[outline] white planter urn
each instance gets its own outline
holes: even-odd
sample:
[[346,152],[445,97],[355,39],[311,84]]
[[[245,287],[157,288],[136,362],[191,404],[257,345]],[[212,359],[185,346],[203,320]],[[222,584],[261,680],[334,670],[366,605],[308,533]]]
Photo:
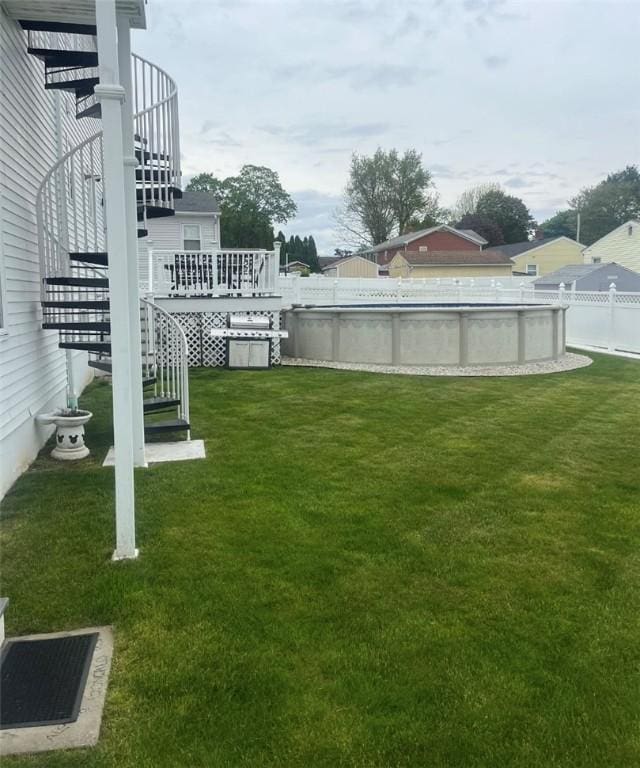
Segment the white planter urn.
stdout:
[[85,458],[90,452],[84,441],[85,430],[84,425],[89,421],[93,414],[85,410],[62,410],[51,413],[38,415],[37,420],[43,424],[56,424],[55,446],[50,455],[55,459],[69,461]]

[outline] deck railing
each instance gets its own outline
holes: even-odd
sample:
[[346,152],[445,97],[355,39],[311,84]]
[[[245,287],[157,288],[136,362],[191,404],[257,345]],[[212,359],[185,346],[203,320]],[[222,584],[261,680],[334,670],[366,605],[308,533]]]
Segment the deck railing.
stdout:
[[272,294],[276,292],[279,266],[279,254],[277,248],[272,251],[247,249],[224,249],[214,251],[182,252],[171,250],[149,250],[147,256],[147,284],[142,287],[157,296],[178,296],[183,297],[204,296]]

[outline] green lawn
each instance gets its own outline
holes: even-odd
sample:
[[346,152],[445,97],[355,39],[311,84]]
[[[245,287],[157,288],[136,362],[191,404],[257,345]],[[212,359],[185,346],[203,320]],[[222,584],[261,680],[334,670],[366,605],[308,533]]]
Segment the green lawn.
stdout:
[[109,386],[94,385],[80,402],[97,414],[87,430],[93,457],[75,466],[60,465],[43,454],[3,502],[2,593],[10,595],[9,635],[112,623],[116,648],[99,747],[2,761],[5,766],[179,768],[228,766],[533,767],[620,768],[640,765],[640,363],[598,356],[591,368],[550,376],[468,379],[408,377],[306,369],[241,372],[198,370],[191,375],[193,436],[206,439],[207,461],[159,465],[137,472],[139,561],[110,563],[113,546],[113,472],[100,466],[109,442]]

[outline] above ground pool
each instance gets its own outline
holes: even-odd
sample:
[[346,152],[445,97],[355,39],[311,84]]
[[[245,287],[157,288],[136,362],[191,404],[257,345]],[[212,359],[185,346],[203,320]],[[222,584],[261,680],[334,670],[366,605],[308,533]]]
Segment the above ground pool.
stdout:
[[416,366],[475,366],[516,365],[557,359],[565,354],[565,306],[558,305],[452,304],[380,304],[374,305],[324,306],[295,306],[283,312],[284,324],[290,338],[281,342],[284,355],[308,360]]

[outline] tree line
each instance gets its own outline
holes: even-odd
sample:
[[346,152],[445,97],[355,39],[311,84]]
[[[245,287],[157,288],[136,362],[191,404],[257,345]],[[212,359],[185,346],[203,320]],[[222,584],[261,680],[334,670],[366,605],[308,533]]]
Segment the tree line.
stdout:
[[281,243],[280,252],[280,264],[284,266],[291,262],[298,261],[308,265],[310,272],[320,272],[321,270],[315,241],[312,235],[301,238],[297,235],[291,236],[288,241],[282,231],[279,231],[275,239]]
[[465,190],[451,209],[442,208],[430,171],[423,164],[422,155],[415,150],[408,150],[402,155],[396,150],[385,151],[379,148],[372,156],[352,155],[348,181],[345,189],[343,205],[336,214],[338,230],[345,245],[355,250],[360,250],[383,242],[398,234],[404,234],[440,224],[447,224],[463,229],[472,229],[485,238],[490,247],[525,241],[535,235],[549,237],[564,235],[576,239],[578,212],[581,220],[580,241],[587,246],[627,220],[640,217],[640,174],[636,166],[628,166],[621,171],[613,173],[597,185],[583,189],[567,203],[569,207],[538,225],[523,200],[507,193],[496,183],[480,184]]

